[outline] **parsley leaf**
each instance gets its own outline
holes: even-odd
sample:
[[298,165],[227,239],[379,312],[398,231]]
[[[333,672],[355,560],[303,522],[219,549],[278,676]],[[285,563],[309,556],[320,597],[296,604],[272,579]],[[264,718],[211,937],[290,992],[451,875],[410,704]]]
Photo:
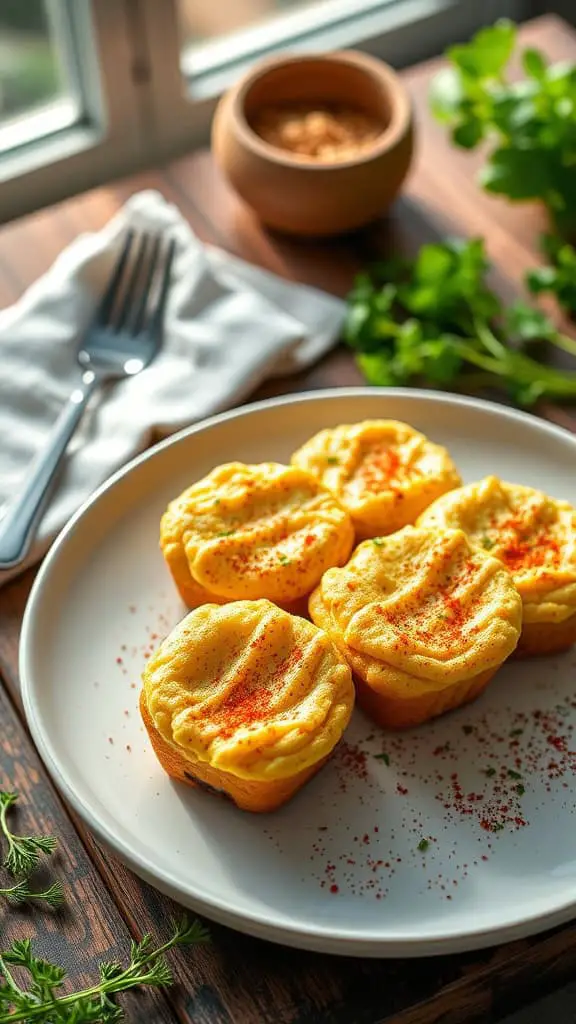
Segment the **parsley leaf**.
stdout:
[[501,76],[511,56],[514,46],[516,33],[514,25],[509,20],[501,19],[493,26],[480,29],[469,44],[451,46],[448,52],[448,57],[462,72],[474,78],[497,78]]
[[[482,239],[459,240],[449,239],[443,242],[422,246],[414,260],[378,265],[370,273],[362,273],[348,298],[344,338],[356,352],[358,366],[370,384],[383,387],[416,383],[467,390],[480,384],[501,390],[522,406],[532,406],[541,398],[559,401],[576,399],[576,372],[561,371],[543,364],[531,354],[534,342],[544,340],[576,356],[576,341],[556,330],[554,324],[537,308],[518,302],[506,309],[486,282],[489,264]],[[357,315],[358,303],[363,311],[360,320]],[[383,283],[383,273],[391,276]]]
[[547,293],[554,295],[559,305],[571,315],[576,315],[576,247],[550,235],[544,235],[541,240],[541,249],[549,264],[527,272],[526,283],[529,290],[536,295]]
[[516,28],[511,21],[499,20],[495,25],[481,29],[468,43],[450,47],[446,55],[450,64],[433,79],[430,92],[430,104],[434,115],[450,129],[454,145],[471,150],[487,139],[490,148],[479,178],[485,189],[514,201],[538,200],[545,205],[558,232],[570,237],[576,227],[576,185],[574,177],[574,154],[576,142],[576,65],[568,63],[549,65],[537,49],[528,48],[521,53],[521,63],[526,76],[523,80],[510,82],[507,77],[507,69],[516,41]]

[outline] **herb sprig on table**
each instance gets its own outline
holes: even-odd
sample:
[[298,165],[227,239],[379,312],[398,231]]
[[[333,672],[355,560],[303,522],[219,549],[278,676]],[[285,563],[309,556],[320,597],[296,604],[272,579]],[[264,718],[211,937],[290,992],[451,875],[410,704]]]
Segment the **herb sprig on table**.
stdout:
[[123,1019],[124,1014],[115,997],[120,993],[141,986],[164,987],[174,983],[172,974],[164,955],[175,946],[209,942],[207,931],[197,922],[189,923],[185,920],[173,925],[173,933],[169,939],[156,947],[151,936],[146,934],[139,943],[132,942],[129,963],[125,966],[115,962],[101,963],[99,979],[95,984],[77,992],[65,993],[60,992],[67,972],[61,967],[33,955],[30,939],[14,942],[6,952],[0,954],[0,1024],[31,1024],[35,1021],[48,1024],[113,1024]]
[[[0,1024],[114,1024],[124,1018],[124,1012],[115,999],[119,993],[142,986],[163,987],[172,984],[173,976],[164,955],[177,945],[206,944],[209,940],[208,932],[200,922],[183,920],[173,923],[172,936],[163,944],[155,946],[151,935],[145,935],[140,941],[131,943],[129,963],[104,962],[99,965],[99,978],[92,986],[76,992],[63,992],[62,987],[66,977],[65,968],[34,955],[30,938],[16,941],[5,951],[0,953]],[[24,902],[31,899],[44,901],[55,907],[63,903],[64,891],[58,881],[43,892],[35,892],[30,888],[29,877],[38,867],[41,855],[53,853],[57,845],[56,837],[48,835],[17,836],[8,824],[8,813],[18,800],[17,793],[0,791],[0,838],[5,843],[5,854],[2,864],[11,874],[24,876],[14,886],[0,890],[11,902]]]
[[468,44],[451,46],[446,53],[449,63],[433,80],[430,95],[431,108],[436,117],[450,127],[452,140],[459,148],[472,149],[485,140],[494,145],[480,174],[481,183],[486,190],[515,201],[538,200],[546,206],[557,231],[569,239],[576,231],[576,64],[548,64],[538,49],[525,49],[520,57],[525,78],[511,82],[507,80],[507,69],[516,41],[516,26],[508,20],[500,20],[493,26],[481,29]]
[[15,903],[22,903],[32,900],[43,901],[54,908],[60,906],[64,900],[64,892],[60,882],[55,882],[44,890],[37,891],[30,885],[30,877],[37,868],[42,854],[51,854],[57,846],[57,838],[47,835],[21,836],[13,833],[8,822],[8,813],[18,800],[16,793],[0,791],[0,834],[6,845],[6,851],[2,864],[10,874],[19,879],[14,885],[0,888],[0,895]]
[[376,264],[370,273],[360,274],[350,295],[344,333],[345,340],[357,353],[358,364],[369,384],[386,386],[420,382],[442,387],[472,389],[482,385],[505,390],[519,405],[530,406],[541,398],[576,400],[576,372],[563,372],[542,364],[529,353],[535,342],[545,340],[576,357],[576,340],[557,331],[553,323],[539,310],[521,302],[506,308],[485,281],[489,267],[482,239],[467,241],[454,240],[423,246],[414,260],[395,260]]

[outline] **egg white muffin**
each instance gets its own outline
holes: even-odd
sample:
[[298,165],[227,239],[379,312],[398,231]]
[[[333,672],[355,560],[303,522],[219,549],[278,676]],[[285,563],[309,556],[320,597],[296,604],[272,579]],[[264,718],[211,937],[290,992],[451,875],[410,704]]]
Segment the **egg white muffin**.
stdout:
[[439,528],[460,528],[465,531],[471,542],[500,560],[510,572],[523,601],[523,629],[517,653],[526,655],[557,652],[576,643],[576,510],[566,502],[555,499],[533,488],[504,482],[493,475],[460,488],[439,499],[419,518],[419,524]]
[[145,667],[140,705],[142,716],[156,754],[164,770],[174,779],[227,794],[241,808],[253,811],[270,811],[286,801],[321,767],[342,736],[353,709],[354,689],[348,665],[325,633],[308,621],[290,614],[265,600],[205,605],[189,613],[165,639]]
[[328,633],[352,669],[360,705],[381,724],[390,728],[406,728],[438,715],[476,697],[515,648],[521,632],[522,602],[508,570],[496,559],[471,545],[463,531],[406,527],[396,533],[360,544],[345,567],[328,570],[309,601],[311,619]]
[[416,521],[421,512],[438,497],[461,483],[460,477],[446,449],[434,443],[405,423],[383,420],[371,420],[351,425],[343,425],[321,431],[294,453],[291,460],[293,464],[311,473],[336,496],[352,517],[357,540],[388,534]]
[[269,462],[256,465],[232,463],[218,467],[170,503],[161,521],[160,542],[164,557],[184,601],[191,608],[206,602],[269,599],[290,610],[305,608],[307,597],[327,568],[344,563],[352,550],[354,535],[351,519],[338,500],[311,475],[298,468]]

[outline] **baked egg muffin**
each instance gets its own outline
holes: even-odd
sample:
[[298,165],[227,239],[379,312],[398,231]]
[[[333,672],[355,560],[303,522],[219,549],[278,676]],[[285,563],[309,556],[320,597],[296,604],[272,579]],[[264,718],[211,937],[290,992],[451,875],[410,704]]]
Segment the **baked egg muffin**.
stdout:
[[350,669],[326,634],[308,621],[290,614],[266,600],[233,602],[225,605],[207,604],[192,611],[180,622],[147,662],[139,707],[160,766],[174,779],[227,795],[243,810],[270,811],[284,803],[322,766],[342,736],[353,710],[354,692]]
[[421,512],[439,496],[461,484],[461,479],[446,449],[432,442],[407,424],[390,420],[371,420],[322,430],[295,452],[291,460],[294,465],[311,473],[334,494],[351,515],[357,538],[362,539],[388,534],[416,521]]
[[576,643],[576,510],[570,505],[529,487],[504,482],[492,475],[478,482],[467,485],[440,498],[420,517],[419,525],[436,528],[457,527],[466,532],[471,542],[500,560],[510,572],[523,601],[523,627],[517,653],[526,655],[557,652]]
[[171,502],[161,520],[160,545],[169,569],[185,603],[191,608],[207,602],[268,599],[291,611],[306,610],[307,597],[327,568],[345,563],[353,546],[354,532],[350,517],[336,498],[315,477],[301,469],[270,462],[253,466],[235,462],[218,467]]
[[309,601],[311,619],[328,633],[352,669],[359,704],[381,725],[392,729],[409,728],[477,697],[517,644],[521,631],[522,603],[511,576],[502,563],[488,553],[472,546],[462,530],[407,527],[393,534],[359,544],[346,566],[327,571]]

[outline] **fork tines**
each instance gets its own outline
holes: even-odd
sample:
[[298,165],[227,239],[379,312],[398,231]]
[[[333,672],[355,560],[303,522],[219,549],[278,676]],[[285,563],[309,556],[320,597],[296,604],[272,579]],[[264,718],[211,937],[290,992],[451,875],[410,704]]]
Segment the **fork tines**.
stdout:
[[165,238],[159,233],[139,232],[129,228],[127,232],[108,285],[96,313],[95,323],[119,332],[126,331],[133,335],[145,331],[154,330],[161,324],[169,285],[171,268],[175,250],[175,239]]

